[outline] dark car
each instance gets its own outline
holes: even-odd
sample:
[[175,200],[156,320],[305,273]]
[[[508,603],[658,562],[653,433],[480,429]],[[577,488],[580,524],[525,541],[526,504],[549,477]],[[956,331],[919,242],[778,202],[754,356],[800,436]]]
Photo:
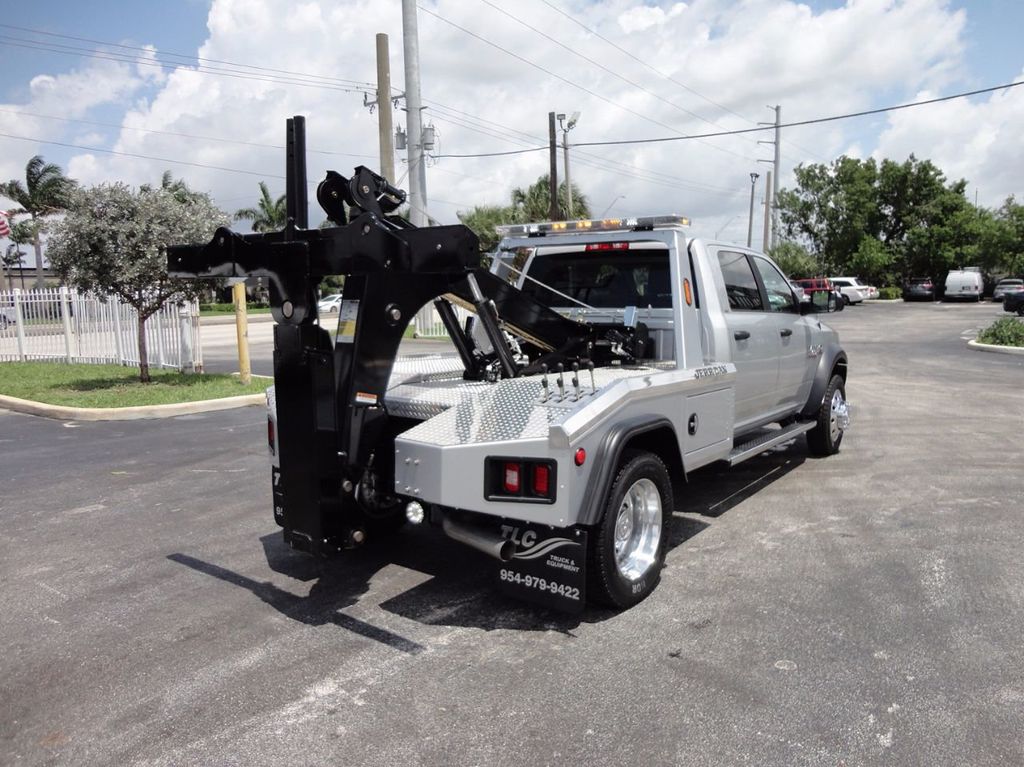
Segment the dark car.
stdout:
[[1024,317],[1024,292],[1018,292],[1016,293],[1007,293],[1003,301],[1003,305],[1004,311],[1014,313]]
[[921,300],[925,300],[934,301],[936,297],[934,283],[930,277],[921,277],[917,278],[911,278],[904,283],[902,291],[902,297],[904,301]]

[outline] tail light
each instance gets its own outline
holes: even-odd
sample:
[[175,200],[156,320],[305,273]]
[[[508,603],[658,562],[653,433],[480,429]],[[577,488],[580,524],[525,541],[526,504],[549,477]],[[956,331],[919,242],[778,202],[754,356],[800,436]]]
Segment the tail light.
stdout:
[[629,242],[602,242],[600,243],[590,243],[585,246],[585,251],[599,251],[622,250],[629,250]]
[[506,493],[518,495],[521,488],[520,475],[521,477],[521,467],[519,463],[508,462],[504,464],[503,479],[503,487]]
[[267,431],[268,447],[272,455],[276,453],[276,437],[274,421],[268,415],[267,422]]
[[484,474],[484,498],[491,501],[502,501],[544,503],[554,503],[556,497],[557,479],[557,464],[554,460],[505,457],[489,457],[485,459]]

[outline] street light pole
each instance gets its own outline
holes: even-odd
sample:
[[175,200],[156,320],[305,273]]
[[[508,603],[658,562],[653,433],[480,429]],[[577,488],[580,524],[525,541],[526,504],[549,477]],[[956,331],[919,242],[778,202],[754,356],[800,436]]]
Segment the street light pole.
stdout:
[[580,112],[574,112],[570,118],[567,124],[564,124],[565,114],[558,114],[557,118],[559,122],[559,126],[563,133],[564,168],[565,172],[566,196],[567,205],[565,218],[569,219],[573,218],[573,203],[570,173],[569,156],[568,133],[576,124],[580,115]]
[[751,247],[752,243],[752,229],[753,223],[754,201],[756,180],[759,178],[759,174],[755,172],[750,173],[751,184],[750,203],[748,225],[747,248]]

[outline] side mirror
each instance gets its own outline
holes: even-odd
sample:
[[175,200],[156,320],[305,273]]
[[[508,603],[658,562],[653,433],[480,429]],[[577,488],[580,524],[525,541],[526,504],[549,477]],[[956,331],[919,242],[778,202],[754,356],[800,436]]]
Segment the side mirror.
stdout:
[[835,294],[829,290],[815,290],[806,298],[810,300],[802,300],[800,304],[800,311],[801,315],[805,315],[815,313],[828,313],[836,311],[836,301]]

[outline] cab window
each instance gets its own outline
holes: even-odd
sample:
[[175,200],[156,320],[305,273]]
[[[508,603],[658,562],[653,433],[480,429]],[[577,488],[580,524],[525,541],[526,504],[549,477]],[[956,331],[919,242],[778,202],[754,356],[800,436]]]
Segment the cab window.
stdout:
[[754,262],[766,289],[769,305],[769,310],[773,312],[798,312],[798,306],[791,286],[786,278],[768,261],[759,257],[754,257]]
[[764,310],[759,289],[755,277],[745,254],[728,251],[719,251],[718,257],[724,280],[730,309],[760,311]]

